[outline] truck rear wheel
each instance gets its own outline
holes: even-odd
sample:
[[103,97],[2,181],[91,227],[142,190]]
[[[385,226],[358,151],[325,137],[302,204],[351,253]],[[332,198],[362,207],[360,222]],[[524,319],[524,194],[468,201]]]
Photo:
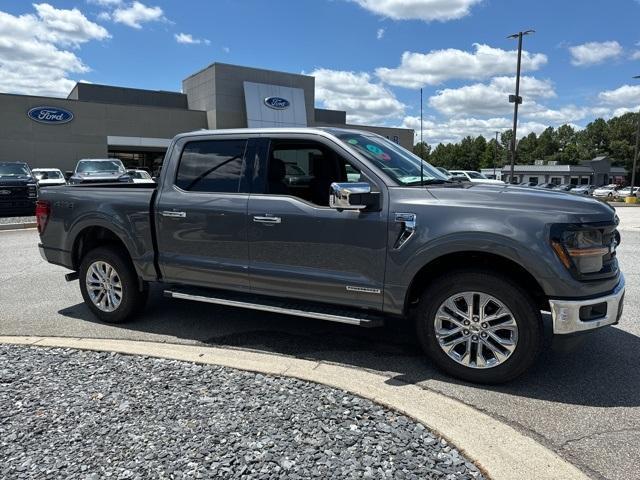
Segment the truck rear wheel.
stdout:
[[422,347],[431,359],[440,369],[453,376],[467,381],[479,383],[501,383],[514,379],[526,371],[535,361],[542,346],[543,336],[540,312],[532,298],[509,278],[496,274],[472,270],[465,270],[447,274],[435,280],[425,289],[415,313],[417,333]]
[[85,302],[92,312],[101,320],[107,323],[122,323],[128,320],[141,310],[146,302],[148,291],[146,285],[141,290],[136,273],[127,255],[119,249],[111,247],[99,247],[89,252],[82,260],[79,271],[79,279],[81,292]]

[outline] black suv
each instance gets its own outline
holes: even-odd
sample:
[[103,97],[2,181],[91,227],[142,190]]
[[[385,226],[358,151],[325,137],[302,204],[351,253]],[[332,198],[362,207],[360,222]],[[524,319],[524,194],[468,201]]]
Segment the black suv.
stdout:
[[0,216],[29,215],[34,215],[35,211],[35,204],[37,197],[37,181],[34,177],[28,165],[23,162],[0,162]]

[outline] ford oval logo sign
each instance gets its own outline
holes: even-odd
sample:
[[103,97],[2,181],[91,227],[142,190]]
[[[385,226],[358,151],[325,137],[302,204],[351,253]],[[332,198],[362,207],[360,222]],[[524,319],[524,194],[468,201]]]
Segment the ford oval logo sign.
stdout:
[[270,108],[278,110],[284,110],[290,106],[290,102],[284,98],[278,97],[266,97],[264,100],[265,105]]
[[27,112],[27,115],[33,120],[37,122],[49,124],[61,124],[70,122],[74,117],[72,112],[62,108],[56,107],[34,107]]

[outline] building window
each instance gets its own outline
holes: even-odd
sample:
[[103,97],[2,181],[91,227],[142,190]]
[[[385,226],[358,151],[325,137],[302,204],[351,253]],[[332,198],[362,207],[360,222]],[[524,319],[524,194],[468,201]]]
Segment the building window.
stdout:
[[570,183],[573,185],[577,185],[579,182],[579,181],[578,177],[571,177],[570,179]]
[[401,143],[399,141],[399,137],[398,135],[394,135],[393,138],[393,142],[397,143],[397,144]]
[[562,178],[560,177],[552,177],[549,182],[555,185],[560,185],[562,182]]
[[590,178],[588,177],[581,177],[580,180],[580,184],[583,185],[589,185],[590,183]]
[[537,185],[539,181],[538,177],[536,176],[534,177],[529,177],[528,182],[533,183],[535,185]]
[[187,143],[182,153],[175,183],[178,188],[188,191],[238,193],[242,174],[243,158],[247,140],[210,140],[208,141],[196,141]]

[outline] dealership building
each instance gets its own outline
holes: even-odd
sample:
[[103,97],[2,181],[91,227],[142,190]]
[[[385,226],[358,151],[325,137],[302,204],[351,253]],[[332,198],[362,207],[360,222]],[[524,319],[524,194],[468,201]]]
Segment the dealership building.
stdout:
[[0,94],[0,161],[25,161],[32,167],[56,167],[66,171],[73,170],[77,161],[84,158],[120,158],[128,168],[142,167],[153,170],[159,166],[172,137],[179,133],[203,129],[222,129],[252,127],[300,127],[327,126],[362,129],[380,134],[409,149],[413,147],[414,131],[410,129],[346,124],[346,111],[315,108],[315,78],[311,76],[215,63],[183,80],[181,92],[154,91],[84,83],[77,83],[66,99],[26,95]]
[[[514,165],[514,183],[528,182],[537,184],[550,183],[559,185],[563,184],[590,185],[600,186],[610,184],[626,184],[628,180],[628,173],[625,168],[612,165],[612,159],[607,156],[598,156],[591,160],[583,161],[576,165],[560,165],[555,162],[545,162],[541,160],[532,165]],[[491,178],[495,178],[510,182],[510,165],[495,169],[481,169],[482,173]]]

